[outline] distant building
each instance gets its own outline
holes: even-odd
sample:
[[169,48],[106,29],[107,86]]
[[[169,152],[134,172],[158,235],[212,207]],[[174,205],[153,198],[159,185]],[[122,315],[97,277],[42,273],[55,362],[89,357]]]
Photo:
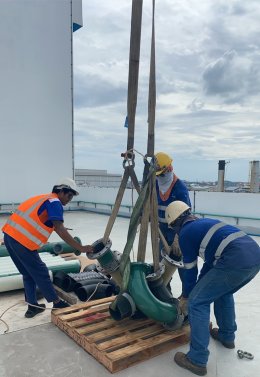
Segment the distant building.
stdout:
[[119,187],[122,179],[122,175],[120,174],[111,174],[107,173],[107,170],[84,169],[83,169],[75,169],[75,180],[78,186],[82,186],[109,187]]

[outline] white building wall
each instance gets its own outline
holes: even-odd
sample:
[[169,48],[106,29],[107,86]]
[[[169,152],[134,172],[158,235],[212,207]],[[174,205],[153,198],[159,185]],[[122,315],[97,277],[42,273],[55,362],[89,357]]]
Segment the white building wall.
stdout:
[[[1,117],[0,128],[1,148],[0,146],[1,178],[0,203],[7,202],[20,202],[32,195],[48,192],[59,178],[66,176],[73,177],[73,142],[72,67],[72,0],[0,0],[0,44],[1,48],[0,61],[0,111]],[[76,0],[75,5],[76,21],[80,23],[81,1]]]
[[251,217],[260,218],[260,194],[244,193],[206,192],[190,192],[190,196],[194,210],[194,201],[195,203],[195,211],[198,212],[210,213],[214,214],[233,215],[244,217]]
[[[220,214],[230,216],[249,217],[260,218],[260,194],[244,193],[231,193],[194,191],[190,191],[189,193],[192,205],[192,209],[196,212],[219,215]],[[79,194],[75,199],[81,201],[87,201],[92,202],[112,204],[115,202],[118,191],[118,188],[83,187],[79,187]],[[126,189],[122,200],[122,204],[127,205],[131,205],[133,200],[134,204],[138,196],[136,190]]]

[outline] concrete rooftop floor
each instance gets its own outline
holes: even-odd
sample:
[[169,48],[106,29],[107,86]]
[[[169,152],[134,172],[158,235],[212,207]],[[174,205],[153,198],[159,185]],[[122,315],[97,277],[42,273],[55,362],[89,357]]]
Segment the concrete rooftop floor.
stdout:
[[[0,321],[0,377],[67,377],[71,376],[76,377],[110,376],[111,373],[50,321],[50,309],[32,319],[23,318],[26,307],[23,301],[23,290],[0,293],[0,317],[5,310],[11,308],[1,317],[9,325],[9,333],[3,334],[7,327]],[[208,377],[257,377],[260,372],[260,297],[259,293],[260,285],[260,273],[256,278],[235,295],[238,330],[236,336],[236,349],[229,351],[213,340],[210,340],[210,356],[208,366]],[[117,373],[118,377],[135,377],[149,374],[150,377],[161,376],[187,377],[194,375],[178,367],[172,359],[177,350],[185,352],[189,349],[187,344],[176,349],[143,362]],[[80,237],[83,244],[92,243],[103,236],[108,220],[108,216],[79,212],[65,213],[65,225],[69,228],[73,228],[72,235]],[[129,219],[118,218],[111,233],[112,249],[122,252],[124,247],[129,223]],[[171,285],[174,297],[178,297],[182,289],[177,272],[173,277]],[[254,360],[239,359],[236,352],[239,348],[254,355]],[[150,240],[147,241],[147,262],[152,262]],[[131,260],[135,260],[137,249],[137,240],[136,240]],[[55,233],[50,237],[50,242],[59,241],[59,237]],[[5,218],[0,216],[0,227],[5,222]],[[215,325],[213,313],[212,320]],[[43,298],[40,302],[46,302]],[[50,308],[52,304],[46,304]],[[258,242],[260,238],[255,238]]]

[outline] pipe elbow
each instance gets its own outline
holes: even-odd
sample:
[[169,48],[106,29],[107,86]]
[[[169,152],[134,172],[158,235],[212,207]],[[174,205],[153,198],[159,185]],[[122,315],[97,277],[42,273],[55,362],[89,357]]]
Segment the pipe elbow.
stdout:
[[151,266],[145,263],[135,262],[131,264],[131,268],[129,281],[128,286],[128,290],[136,305],[138,309],[144,313],[148,317],[160,322],[167,323],[173,323],[177,320],[179,315],[177,306],[173,304],[166,303],[161,301],[152,294],[147,283],[146,277],[151,271]]

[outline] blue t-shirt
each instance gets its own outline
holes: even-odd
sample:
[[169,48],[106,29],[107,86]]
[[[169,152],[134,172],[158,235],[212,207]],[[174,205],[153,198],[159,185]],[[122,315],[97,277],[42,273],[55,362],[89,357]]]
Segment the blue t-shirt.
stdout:
[[61,221],[63,222],[64,221],[63,216],[63,207],[59,199],[57,198],[52,198],[47,200],[40,206],[40,207],[38,211],[38,216],[43,215],[44,211],[47,213],[47,220],[43,223],[48,227],[52,227],[53,225],[53,220]]

